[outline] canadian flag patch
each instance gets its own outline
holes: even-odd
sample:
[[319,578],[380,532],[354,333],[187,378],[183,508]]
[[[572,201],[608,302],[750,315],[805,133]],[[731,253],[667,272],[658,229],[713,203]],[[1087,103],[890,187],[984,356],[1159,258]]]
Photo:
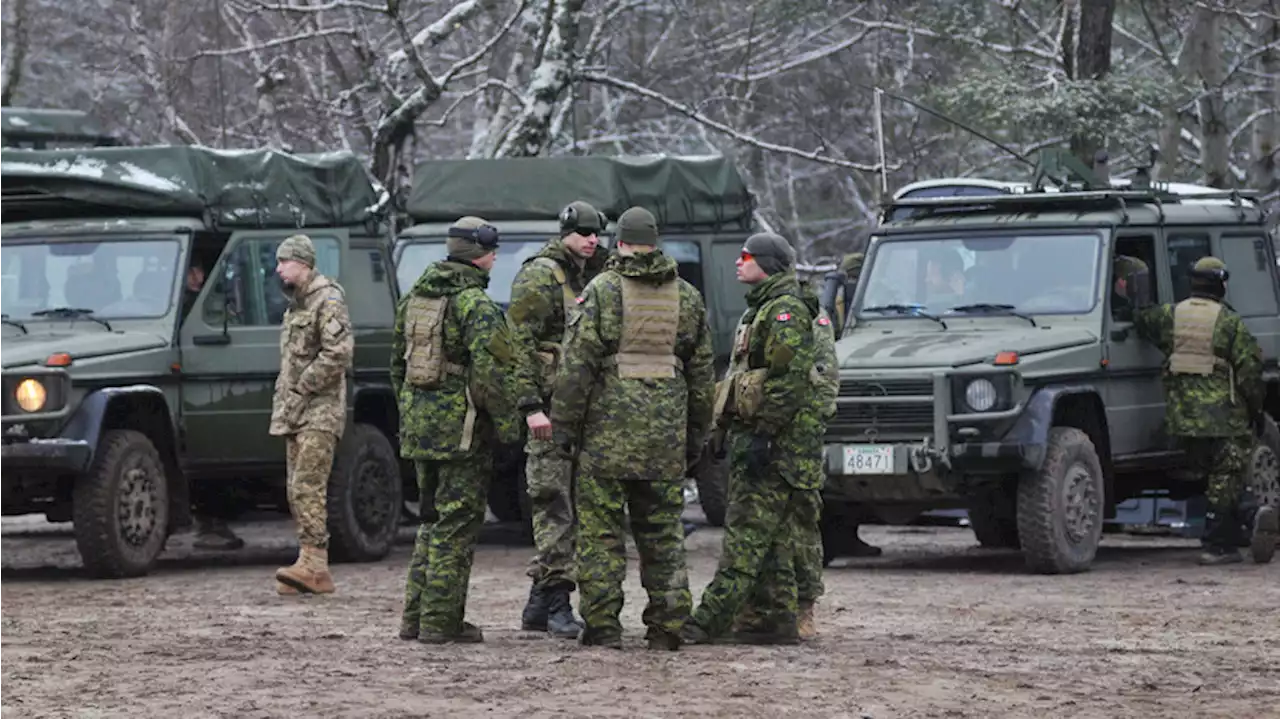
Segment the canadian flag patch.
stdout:
[[818,320],[818,324],[821,326],[826,326],[830,324],[829,318],[824,317],[820,317]]
[[585,300],[586,299],[582,296],[578,296],[574,299],[578,304],[582,304]]
[[779,313],[776,318],[779,321],[789,321],[792,316],[788,313]]

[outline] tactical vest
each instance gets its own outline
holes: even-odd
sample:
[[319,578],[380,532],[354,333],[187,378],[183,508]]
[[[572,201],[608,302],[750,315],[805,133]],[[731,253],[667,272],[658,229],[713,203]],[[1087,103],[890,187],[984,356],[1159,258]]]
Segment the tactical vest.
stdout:
[[[749,323],[745,318],[753,311],[747,310],[736,331],[730,366],[724,379],[717,383],[713,414],[713,426],[720,426],[724,420],[735,416],[745,421],[754,419],[764,401],[764,383],[768,372],[768,368],[748,369],[751,338],[756,328],[768,316],[758,311]],[[815,393],[815,403],[823,420],[834,416],[839,387],[839,370],[835,347],[834,329],[826,311],[820,308],[810,325],[815,347],[814,366],[810,369],[809,379]]]
[[663,378],[674,378],[680,362],[674,353],[680,317],[680,297],[678,280],[674,279],[659,285],[621,277],[623,319],[617,352],[606,359],[607,364],[616,367],[619,377],[628,379]]
[[404,317],[406,375],[405,380],[414,386],[423,389],[433,389],[438,387],[446,374],[465,375],[465,367],[447,361],[444,354],[444,319],[447,311],[448,297],[425,297],[413,295],[408,300]]
[[[572,314],[577,311],[576,294],[568,282],[566,273],[560,263],[548,257],[536,257],[529,261],[550,270],[561,289],[565,328],[569,325]],[[543,388],[548,391],[554,385],[556,372],[559,362],[563,337],[552,340],[538,342],[537,356],[542,363],[543,373]]]
[[1168,361],[1169,373],[1209,376],[1214,374],[1217,368],[1226,368],[1230,387],[1230,402],[1235,403],[1235,384],[1233,367],[1223,359],[1214,354],[1213,341],[1216,324],[1223,305],[1211,300],[1192,297],[1174,306],[1173,350]]

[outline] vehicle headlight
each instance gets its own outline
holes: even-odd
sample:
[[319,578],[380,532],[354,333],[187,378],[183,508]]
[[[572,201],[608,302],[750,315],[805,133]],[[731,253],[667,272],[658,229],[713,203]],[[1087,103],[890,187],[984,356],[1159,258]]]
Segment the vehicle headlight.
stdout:
[[996,405],[998,398],[996,387],[989,379],[977,378],[968,383],[965,390],[965,400],[967,405],[976,412],[985,412],[990,410]]
[[47,392],[43,383],[36,379],[27,378],[16,386],[14,397],[20,408],[29,413],[34,413],[44,408],[47,400]]

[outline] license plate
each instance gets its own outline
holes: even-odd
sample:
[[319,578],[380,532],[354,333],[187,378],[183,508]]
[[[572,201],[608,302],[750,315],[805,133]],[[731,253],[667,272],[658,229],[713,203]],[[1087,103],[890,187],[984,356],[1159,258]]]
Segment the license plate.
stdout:
[[849,445],[844,447],[844,474],[853,474],[887,475],[894,472],[893,445]]

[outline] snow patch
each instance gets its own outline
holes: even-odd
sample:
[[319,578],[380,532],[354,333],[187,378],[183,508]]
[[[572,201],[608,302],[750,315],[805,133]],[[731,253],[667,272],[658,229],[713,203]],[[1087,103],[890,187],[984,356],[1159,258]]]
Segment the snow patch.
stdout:
[[119,162],[120,166],[125,172],[122,177],[123,181],[142,187],[160,192],[175,192],[183,189],[181,185],[174,181],[163,177],[145,169],[128,162]]
[[6,118],[6,119],[10,125],[17,127],[25,127],[31,124],[21,117],[14,116]]

